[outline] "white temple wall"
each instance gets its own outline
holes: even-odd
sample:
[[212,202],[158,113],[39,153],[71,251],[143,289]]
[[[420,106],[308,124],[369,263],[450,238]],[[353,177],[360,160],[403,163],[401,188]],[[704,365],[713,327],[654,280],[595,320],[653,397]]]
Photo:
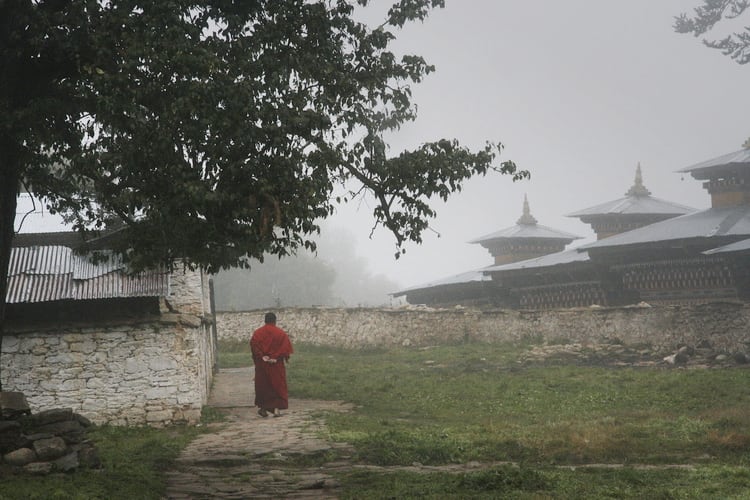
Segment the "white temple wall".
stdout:
[[[708,343],[716,351],[734,352],[750,350],[750,305],[731,303],[713,303],[691,306],[591,308],[529,311],[515,310],[495,310],[483,311],[465,308],[443,309],[418,308],[380,309],[289,308],[276,310],[278,325],[289,333],[293,341],[348,348],[410,346],[423,346],[470,341],[493,342],[527,340],[550,342],[619,342],[630,345],[646,344],[658,351],[669,352],[684,345],[696,346]],[[218,339],[247,342],[253,330],[262,325],[264,311],[222,312],[217,314]]]

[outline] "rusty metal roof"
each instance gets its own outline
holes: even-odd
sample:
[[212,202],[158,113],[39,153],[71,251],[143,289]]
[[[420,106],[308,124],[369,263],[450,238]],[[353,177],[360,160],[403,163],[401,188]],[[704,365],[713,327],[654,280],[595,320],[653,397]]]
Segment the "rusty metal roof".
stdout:
[[150,270],[135,274],[129,274],[126,267],[118,257],[104,252],[99,252],[103,259],[95,263],[91,261],[91,255],[81,255],[76,253],[69,247],[57,245],[38,245],[12,248],[10,260],[6,303],[30,303],[65,300],[78,300],[158,296],[168,296],[169,286],[168,273],[163,269]]

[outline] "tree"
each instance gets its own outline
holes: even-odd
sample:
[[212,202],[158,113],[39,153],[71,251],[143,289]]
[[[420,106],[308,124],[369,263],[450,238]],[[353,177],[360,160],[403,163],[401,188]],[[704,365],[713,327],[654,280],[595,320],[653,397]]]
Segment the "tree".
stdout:
[[[214,271],[269,254],[286,255],[300,248],[313,248],[318,219],[331,215],[335,203],[366,194],[376,199],[373,224],[393,232],[399,252],[406,241],[419,242],[434,212],[428,203],[431,197],[447,198],[466,178],[493,170],[519,178],[529,175],[510,161],[494,164],[503,146],[491,143],[474,152],[451,140],[438,140],[391,157],[382,136],[416,116],[409,87],[434,70],[422,57],[408,55],[398,58],[388,49],[396,31],[409,21],[424,20],[432,8],[443,7],[443,0],[398,0],[390,9],[382,25],[372,29],[355,20],[355,9],[366,7],[370,0],[0,0],[0,295],[5,296],[16,199],[22,185],[44,199],[49,209],[66,215],[80,231],[100,231],[112,220],[119,224],[116,248],[135,270],[158,263],[182,262]],[[348,194],[338,201],[333,194],[336,185],[346,186]],[[5,316],[0,308],[0,335]]]
[[[694,9],[694,15],[690,17],[684,13],[675,18],[674,30],[680,33],[690,33],[697,37],[702,36],[711,30],[723,19],[735,19],[742,15],[750,6],[750,0],[704,0],[704,4]],[[703,39],[703,43],[708,47],[721,50],[723,54],[729,56],[741,65],[750,62],[750,27],[744,27],[744,31],[736,32],[719,39]]]

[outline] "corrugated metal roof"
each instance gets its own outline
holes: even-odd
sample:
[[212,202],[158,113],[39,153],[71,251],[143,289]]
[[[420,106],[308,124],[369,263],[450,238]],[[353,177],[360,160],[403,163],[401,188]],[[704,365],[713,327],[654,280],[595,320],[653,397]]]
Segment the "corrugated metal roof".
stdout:
[[746,164],[750,165],[750,149],[746,148],[741,150],[730,153],[684,168],[677,171],[686,173],[714,167],[727,166],[733,164]]
[[750,236],[750,206],[741,205],[731,207],[711,208],[658,222],[644,227],[612,236],[583,246],[584,249],[602,248],[658,242],[662,241],[720,236]]
[[604,203],[568,214],[567,217],[580,217],[592,215],[603,215],[607,214],[618,215],[645,215],[649,214],[672,215],[680,215],[695,211],[696,209],[650,196],[628,196],[619,199]]
[[471,243],[481,243],[499,239],[522,238],[558,239],[569,240],[581,239],[582,237],[576,235],[537,224],[517,224],[517,225],[486,235],[468,242]]
[[588,253],[577,248],[520,261],[486,268],[484,271],[489,272],[498,272],[524,269],[548,267],[576,262],[584,262],[589,260]]
[[9,267],[8,288],[6,296],[6,303],[29,303],[64,300],[78,300],[154,296],[167,296],[169,289],[168,273],[162,269],[151,270],[132,275],[128,273],[121,260],[112,256],[92,264],[89,255],[77,255],[71,248],[55,245],[41,246],[16,247],[12,248]]

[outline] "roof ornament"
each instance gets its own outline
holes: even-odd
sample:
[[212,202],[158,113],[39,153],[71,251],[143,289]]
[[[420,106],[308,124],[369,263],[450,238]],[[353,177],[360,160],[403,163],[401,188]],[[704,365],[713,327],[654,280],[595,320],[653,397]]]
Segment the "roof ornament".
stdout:
[[518,219],[517,224],[522,225],[533,225],[537,224],[537,220],[531,215],[528,201],[526,193],[524,196],[523,215]]
[[750,137],[743,143],[742,147],[745,149],[750,149]]
[[641,197],[650,196],[651,192],[643,185],[642,175],[640,162],[638,162],[636,172],[634,185],[625,193],[626,196],[630,196]]

